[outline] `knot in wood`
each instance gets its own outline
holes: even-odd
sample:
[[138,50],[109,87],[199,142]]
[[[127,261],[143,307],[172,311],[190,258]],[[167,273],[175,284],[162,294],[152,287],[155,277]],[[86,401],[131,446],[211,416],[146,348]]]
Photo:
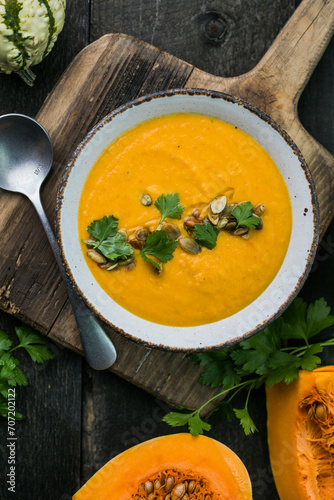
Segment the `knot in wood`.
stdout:
[[227,24],[223,18],[217,13],[212,12],[204,15],[205,22],[204,27],[205,34],[207,41],[214,44],[218,44],[222,42],[226,33],[227,28]]

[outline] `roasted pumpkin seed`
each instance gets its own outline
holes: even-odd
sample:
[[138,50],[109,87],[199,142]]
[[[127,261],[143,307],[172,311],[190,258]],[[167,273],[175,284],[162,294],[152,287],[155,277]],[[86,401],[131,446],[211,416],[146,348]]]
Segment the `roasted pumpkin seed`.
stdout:
[[204,222],[197,218],[192,216],[188,216],[183,219],[184,226],[186,229],[189,228],[194,228],[195,225],[200,224],[204,224],[202,223]]
[[103,264],[107,262],[107,259],[100,253],[93,249],[91,249],[86,251],[86,253],[88,257],[96,263],[99,264]]
[[253,214],[257,215],[258,217],[262,217],[265,211],[265,205],[261,204],[255,205],[252,209]]
[[201,247],[194,239],[186,237],[181,236],[178,241],[182,249],[188,253],[193,254],[197,254],[201,252]]
[[163,230],[167,231],[166,232],[167,237],[171,240],[177,240],[177,239],[181,234],[181,232],[179,228],[176,224],[170,223],[165,223],[163,226]]
[[139,240],[145,242],[149,234],[149,232],[148,228],[144,227],[139,227],[135,232],[134,237]]
[[227,200],[226,196],[220,196],[216,198],[211,202],[210,207],[212,214],[218,214],[222,212],[226,206]]
[[152,199],[150,195],[146,194],[144,194],[141,199],[141,201],[142,205],[147,206],[153,205],[152,204]]

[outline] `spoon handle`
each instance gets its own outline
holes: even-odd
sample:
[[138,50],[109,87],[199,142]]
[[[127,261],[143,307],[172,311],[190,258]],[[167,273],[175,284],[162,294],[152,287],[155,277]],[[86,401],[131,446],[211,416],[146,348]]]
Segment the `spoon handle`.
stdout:
[[96,318],[79,297],[75,291],[64,269],[58,250],[57,242],[41,202],[39,191],[36,196],[30,196],[29,198],[35,208],[44,228],[58,264],[68,292],[69,298],[72,304],[82,343],[85,356],[88,363],[93,369],[102,370],[109,368],[115,361],[117,356],[115,348],[112,342]]

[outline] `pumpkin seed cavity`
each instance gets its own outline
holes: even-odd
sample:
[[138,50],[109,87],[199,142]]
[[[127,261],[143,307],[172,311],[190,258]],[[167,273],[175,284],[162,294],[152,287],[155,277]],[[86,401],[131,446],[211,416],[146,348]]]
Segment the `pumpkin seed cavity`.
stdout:
[[213,490],[208,481],[191,470],[181,471],[174,469],[166,469],[151,476],[138,486],[137,492],[132,495],[132,499],[137,500],[214,500],[219,499],[219,494]]

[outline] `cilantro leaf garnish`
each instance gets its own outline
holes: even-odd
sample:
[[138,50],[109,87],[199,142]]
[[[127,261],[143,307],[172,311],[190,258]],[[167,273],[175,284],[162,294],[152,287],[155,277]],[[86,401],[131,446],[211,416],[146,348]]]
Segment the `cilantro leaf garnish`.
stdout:
[[112,216],[105,216],[98,220],[93,221],[87,228],[88,233],[100,243],[105,239],[115,236],[118,230],[118,219],[111,215]]
[[150,262],[159,270],[161,269],[159,264],[152,259],[148,257],[149,254],[157,258],[160,262],[165,263],[169,261],[173,258],[173,253],[178,245],[178,241],[172,241],[168,238],[165,230],[160,230],[152,233],[148,235],[147,239],[143,248],[140,252],[140,256],[144,258],[145,261]]
[[218,235],[219,231],[216,227],[210,224],[197,224],[194,226],[195,234],[195,238],[199,244],[209,249],[213,249],[216,245]]
[[112,261],[119,259],[125,259],[133,253],[133,249],[126,240],[125,236],[118,234],[114,236],[106,239],[101,242],[98,247],[99,251],[107,258]]
[[252,212],[253,204],[250,202],[246,202],[236,206],[232,211],[231,214],[236,218],[238,223],[237,227],[241,226],[245,226],[249,228],[249,229],[253,229],[261,222],[260,218],[255,216]]
[[[281,317],[260,332],[232,347],[212,352],[197,353],[190,356],[191,360],[201,365],[204,369],[198,382],[215,387],[221,386],[221,391],[207,401],[198,410],[190,411],[183,408],[181,412],[172,412],[166,415],[163,420],[174,426],[187,424],[189,431],[195,435],[209,429],[210,425],[200,417],[203,409],[209,404],[213,404],[214,408],[206,418],[215,412],[221,417],[230,420],[233,415],[238,418],[246,434],[256,431],[256,427],[248,410],[248,402],[251,392],[265,384],[269,387],[282,381],[288,384],[297,378],[300,369],[311,371],[321,364],[321,359],[317,355],[326,347],[334,346],[334,337],[321,342],[310,344],[309,339],[319,333],[324,329],[334,324],[334,316],[330,314],[330,309],[323,297],[308,306],[301,298],[297,297]],[[246,391],[246,399],[244,408],[232,408],[231,403],[235,395],[241,391]],[[293,339],[298,339],[299,345],[289,345]],[[304,340],[304,345],[300,345],[300,340]],[[221,402],[223,396],[228,396]]]
[[[53,354],[46,345],[49,341],[47,338],[39,334],[27,325],[15,326],[15,332],[19,341],[19,343],[13,347],[13,342],[5,332],[0,329],[0,416],[8,418],[8,398],[9,392],[13,398],[13,391],[16,386],[26,386],[28,383],[26,378],[22,371],[18,368],[20,361],[11,354],[18,349],[24,349],[29,355],[34,362],[40,363],[53,358]],[[15,410],[15,418],[20,419],[24,418],[22,414]]]
[[84,243],[98,250],[108,259],[112,261],[119,259],[125,259],[133,254],[133,249],[129,243],[126,240],[125,236],[118,234],[118,219],[111,215],[112,216],[105,216],[98,220],[93,221],[87,228],[88,233],[95,239],[91,241],[87,239]]
[[167,195],[163,194],[159,196],[155,202],[155,206],[157,207],[161,214],[161,218],[160,223],[161,224],[165,218],[169,217],[175,219],[180,219],[183,211],[184,207],[180,205],[179,193],[172,193]]

